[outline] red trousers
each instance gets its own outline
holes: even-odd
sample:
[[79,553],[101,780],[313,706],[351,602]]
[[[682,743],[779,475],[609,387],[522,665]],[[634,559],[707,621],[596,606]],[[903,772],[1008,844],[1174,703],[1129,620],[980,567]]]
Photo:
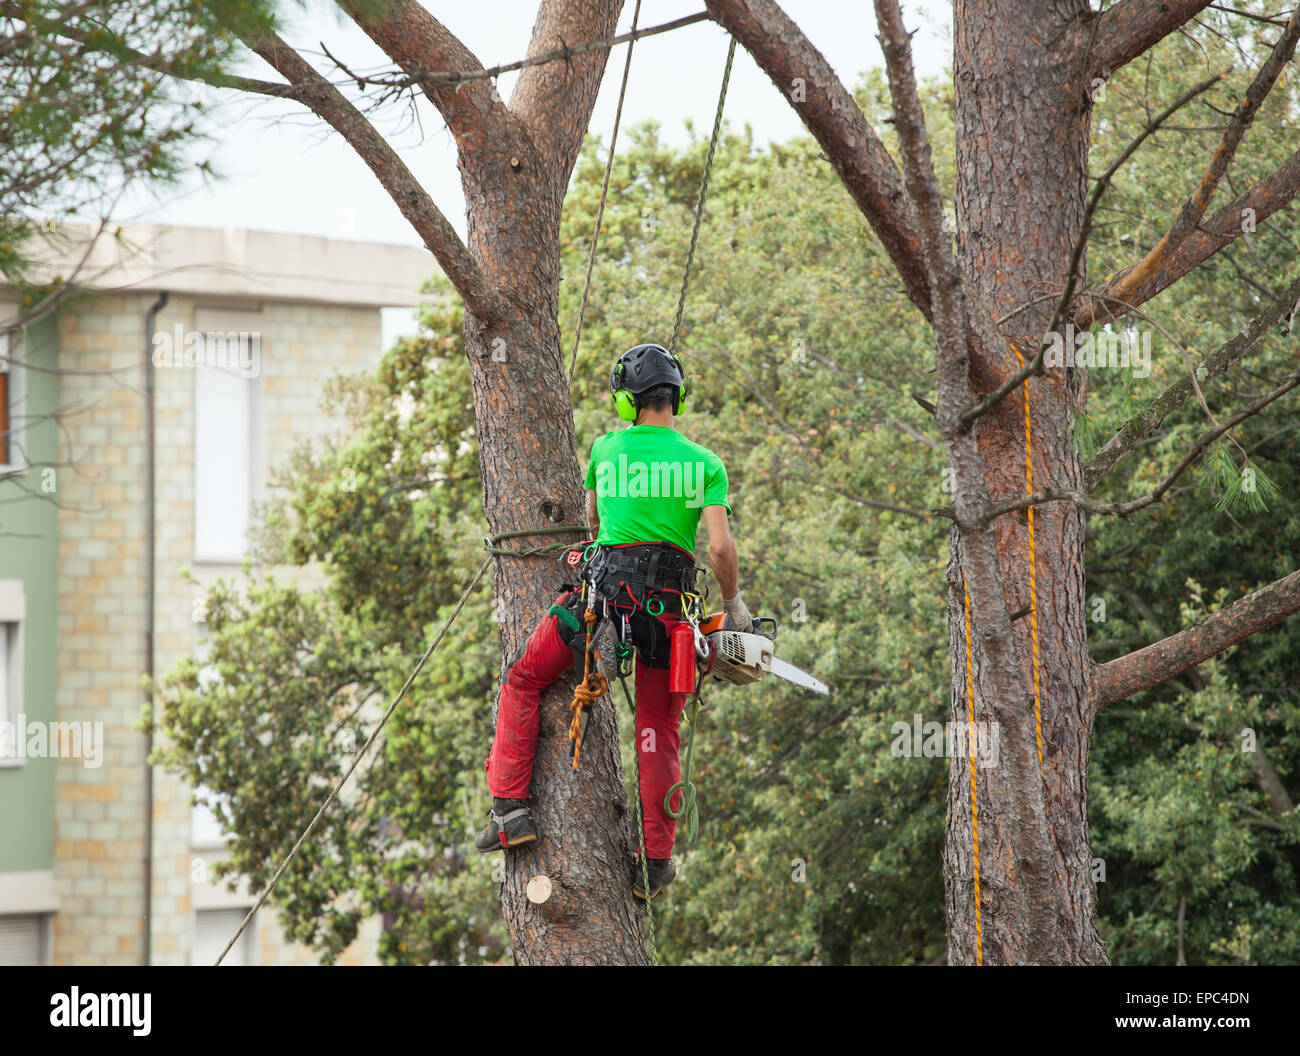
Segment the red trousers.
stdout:
[[[489,789],[493,797],[519,799],[528,797],[538,734],[540,697],[575,661],[575,652],[560,636],[557,616],[549,613],[530,635],[521,658],[509,667],[500,691],[496,731],[487,767]],[[669,669],[648,666],[638,652],[635,676],[636,696],[635,727],[647,858],[670,858],[677,822],[666,814],[664,799],[668,791],[680,778],[679,749],[679,722],[689,694],[669,692]],[[658,618],[666,635],[680,618],[667,612]],[[673,809],[680,808],[680,791],[674,795]]]

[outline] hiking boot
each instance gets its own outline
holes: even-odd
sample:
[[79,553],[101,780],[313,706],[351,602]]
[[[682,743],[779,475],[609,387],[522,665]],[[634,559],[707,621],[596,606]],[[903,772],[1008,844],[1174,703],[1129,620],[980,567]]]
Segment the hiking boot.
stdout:
[[481,853],[488,853],[530,842],[539,837],[530,812],[527,800],[494,798],[493,806],[489,812],[489,822],[483,831],[479,833],[474,842],[476,850]]
[[[665,859],[646,859],[646,873],[649,883],[649,899],[653,899],[663,891],[675,878],[675,867],[670,857]],[[633,880],[632,890],[636,897],[646,900],[645,883],[639,861],[638,861]]]

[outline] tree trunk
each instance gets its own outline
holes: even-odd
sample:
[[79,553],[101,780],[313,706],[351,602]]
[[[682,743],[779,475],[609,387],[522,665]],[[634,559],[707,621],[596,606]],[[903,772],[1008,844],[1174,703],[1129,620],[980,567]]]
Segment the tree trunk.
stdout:
[[[994,523],[1000,576],[1009,612],[1031,611],[1013,623],[1023,683],[1031,689],[1030,704],[1001,713],[997,765],[984,767],[963,756],[951,759],[945,855],[950,964],[1105,963],[1105,954],[1093,926],[1095,898],[1086,812],[1091,664],[1085,643],[1084,517],[1074,504],[1054,503],[1001,517]],[[958,250],[965,274],[974,275],[995,319],[1045,294],[1053,295],[1013,319],[1005,331],[1027,361],[1033,356],[1060,294],[1086,205],[1090,101],[1084,46],[1086,22],[1091,16],[1084,0],[1024,4],[1007,0],[958,0],[955,10],[954,74],[956,90]],[[1085,382],[1084,372],[1056,368],[1027,383],[1033,488],[1026,483],[1026,390],[1015,390],[975,426],[990,497],[994,503],[1047,487],[1082,488],[1082,470],[1072,451],[1071,427]],[[948,577],[953,721],[993,722],[996,694],[976,621],[967,664],[967,616],[956,531]],[[1044,814],[1050,837],[1050,863],[1032,862],[1018,845],[1026,818],[1037,822]],[[986,392],[1021,364],[986,361],[972,339],[971,379]],[[1048,920],[1055,936],[1026,933],[1025,922]],[[1031,875],[1043,882],[1037,895],[1030,888]]]
[[[493,532],[584,522],[585,505],[557,313],[560,207],[569,171],[552,175],[538,162],[529,139],[501,142],[494,164],[479,164],[464,180],[469,212],[469,248],[492,286],[507,304],[500,321],[486,324],[467,311],[463,333],[472,373],[486,517]],[[537,754],[531,788],[541,839],[534,845],[507,852],[501,903],[518,964],[645,964],[641,912],[631,895],[631,843],[613,703],[606,696],[593,708],[577,773],[572,770],[568,735],[569,703],[580,672],[576,666],[543,697]],[[495,558],[497,611],[501,616],[503,670],[553,602],[563,575],[553,557]],[[525,888],[536,874],[551,880],[553,893],[542,905],[528,900]],[[553,535],[508,540],[509,547],[555,542]]]

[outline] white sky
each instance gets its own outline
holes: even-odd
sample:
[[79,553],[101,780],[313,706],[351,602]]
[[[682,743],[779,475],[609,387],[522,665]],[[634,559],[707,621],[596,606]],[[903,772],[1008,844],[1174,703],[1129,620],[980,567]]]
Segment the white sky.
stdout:
[[[210,227],[245,228],[388,243],[421,244],[367,168],[341,140],[305,109],[273,100],[250,101],[237,93],[210,91],[213,141],[194,150],[195,162],[207,156],[224,179],[205,182],[197,177],[161,200],[146,191],[133,192],[118,208],[115,219]],[[697,135],[706,135],[711,126],[727,45],[725,31],[707,21],[636,42],[622,128],[650,118],[660,121],[664,139],[675,144],[686,142],[685,121],[693,119]],[[862,70],[882,64],[871,5],[863,0],[785,0],[784,6],[851,89]],[[489,67],[525,56],[538,0],[483,0],[455,3],[426,1],[425,5]],[[421,100],[423,130],[402,124],[400,113],[390,113],[378,124],[457,230],[465,233],[464,205],[451,138],[433,107]],[[725,114],[734,129],[750,123],[759,144],[785,140],[804,131],[793,109],[743,49],[738,48]],[[320,42],[352,69],[392,67],[380,51],[327,0],[310,0],[284,35],[323,69],[330,69],[320,53]],[[951,12],[949,0],[913,0],[903,6],[907,27],[920,30],[912,41],[920,76],[940,74],[949,61]],[[612,51],[590,128],[608,143],[627,44]],[[702,0],[643,0],[640,23],[644,29],[703,9]],[[279,76],[252,56],[245,73],[274,81]],[[635,2],[626,0],[619,32],[629,29]],[[509,99],[515,75],[504,75],[498,83],[502,97]]]

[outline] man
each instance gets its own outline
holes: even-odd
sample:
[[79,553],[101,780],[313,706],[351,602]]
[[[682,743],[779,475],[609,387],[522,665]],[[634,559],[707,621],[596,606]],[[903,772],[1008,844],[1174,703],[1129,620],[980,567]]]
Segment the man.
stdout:
[[[665,810],[665,796],[680,777],[678,724],[689,693],[669,691],[670,632],[682,619],[682,594],[695,592],[694,550],[700,519],[708,530],[710,559],[731,627],[748,632],[753,622],[739,591],[737,551],[729,527],[728,479],[724,465],[715,453],[681,436],[672,420],[683,408],[688,390],[681,362],[660,345],[644,344],[629,349],[616,363],[609,385],[620,417],[635,424],[606,434],[594,441],[586,479],[588,523],[598,543],[582,575],[599,617],[612,619],[617,636],[636,645],[636,731],[648,890],[638,869],[633,880],[634,895],[648,900],[658,895],[676,876],[671,858],[676,822]],[[509,667],[500,692],[497,726],[491,755],[486,766],[493,803],[488,824],[474,842],[481,853],[525,844],[538,838],[527,800],[537,736],[540,696],[585,649],[583,590],[566,590],[531,635],[520,658]]]

